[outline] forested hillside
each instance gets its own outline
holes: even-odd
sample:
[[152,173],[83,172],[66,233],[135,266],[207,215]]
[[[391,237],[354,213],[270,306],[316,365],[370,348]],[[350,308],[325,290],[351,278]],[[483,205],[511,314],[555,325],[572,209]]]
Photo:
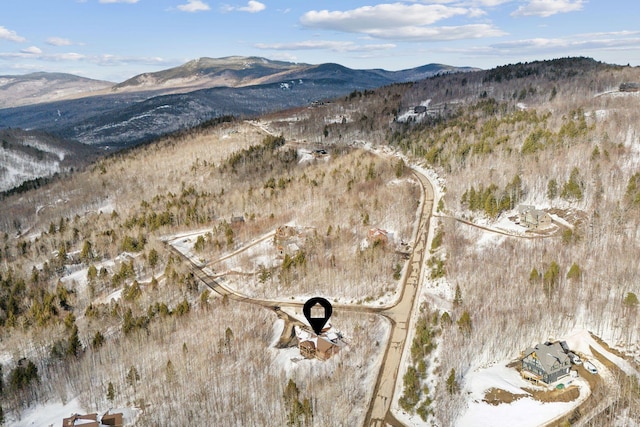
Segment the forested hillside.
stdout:
[[[635,260],[640,256],[638,186],[640,147],[638,123],[639,95],[617,91],[622,82],[640,80],[639,69],[606,65],[583,57],[508,66],[481,72],[438,77],[409,85],[384,88],[373,93],[354,93],[344,102],[329,106],[322,114],[301,110],[295,127],[282,122],[282,131],[307,132],[314,128],[316,141],[367,140],[397,148],[434,169],[445,180],[438,241],[443,243],[435,249],[431,279],[448,283],[449,304],[432,299],[444,321],[435,327],[441,352],[437,368],[442,375],[437,389],[424,392],[417,390],[413,405],[426,417],[430,412],[445,425],[452,425],[465,406],[465,396],[450,384],[464,385],[465,374],[479,366],[505,359],[515,360],[521,351],[537,342],[563,337],[574,329],[585,328],[637,359],[640,324],[637,300],[639,278]],[[534,205],[555,214],[570,224],[551,236],[536,238],[507,237],[499,234],[490,235],[455,218],[490,226],[506,215],[515,215],[519,204]],[[638,392],[625,387],[618,411],[630,405],[635,415],[640,411]],[[597,425],[610,424],[620,412],[592,421]],[[424,360],[421,381],[434,358]],[[417,105],[427,105],[426,113],[414,113]]]
[[[438,425],[453,425],[466,409],[465,380],[471,369],[503,360],[514,360],[527,347],[583,327],[638,363],[640,320],[638,311],[640,240],[640,157],[638,93],[618,92],[621,82],[640,81],[640,69],[603,64],[583,57],[498,67],[493,70],[439,76],[421,81],[356,92],[331,102],[272,114],[254,122],[219,120],[101,160],[90,168],[23,194],[7,196],[0,207],[0,327],[3,419],[14,421],[35,405],[78,398],[87,412],[120,406],[140,409],[136,425],[170,425],[177,419],[224,425],[360,425],[364,420],[388,330],[387,322],[373,315],[338,313],[335,319],[348,341],[348,348],[324,364],[294,363],[271,343],[279,336],[276,314],[262,308],[218,297],[196,280],[180,257],[163,242],[193,232],[192,251],[205,264],[233,253],[286,224],[307,228],[299,253],[256,266],[242,254],[231,275],[256,297],[280,298],[320,294],[346,302],[375,305],[395,296],[405,264],[406,242],[411,242],[421,192],[410,165],[432,169],[442,180],[435,235],[424,286],[439,285],[440,297],[423,292],[423,307],[405,379],[400,407]],[[488,234],[473,224],[490,228],[515,213],[519,204],[534,205],[555,215],[562,222],[555,233]],[[636,383],[620,383],[614,410],[592,421],[592,425],[611,425],[621,411],[640,417],[640,398]],[[389,245],[367,241],[368,232],[376,227],[392,233]],[[364,144],[402,154],[404,159],[363,149]],[[217,264],[210,264],[215,274],[230,274]]]

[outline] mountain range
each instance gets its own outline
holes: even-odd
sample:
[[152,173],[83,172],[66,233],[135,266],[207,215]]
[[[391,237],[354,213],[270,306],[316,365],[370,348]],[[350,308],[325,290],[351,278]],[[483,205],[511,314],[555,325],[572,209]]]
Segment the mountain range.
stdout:
[[[313,65],[268,60],[263,58],[234,56],[225,58],[200,58],[170,69],[141,74],[119,83],[96,80],[69,74],[40,72],[19,76],[0,76],[0,131],[4,130],[0,155],[3,160],[0,176],[0,190],[7,190],[25,182],[66,170],[86,156],[92,157],[97,151],[80,149],[82,145],[93,146],[107,152],[139,144],[164,134],[195,126],[203,122],[223,116],[249,117],[287,108],[309,105],[316,101],[343,96],[353,91],[371,89],[389,84],[416,81],[438,74],[474,70],[434,64],[401,71],[371,70],[356,70],[332,63]],[[56,154],[63,152],[67,157],[66,162]],[[33,145],[28,141],[37,141],[37,148]]]
[[117,147],[134,145],[149,139],[223,115],[250,116],[280,109],[306,105],[318,100],[341,96],[355,90],[371,89],[390,84],[420,80],[437,74],[473,70],[436,64],[401,71],[371,70],[355,70],[336,64],[310,65],[268,60],[263,58],[235,56],[221,59],[201,58],[177,67],[153,73],[144,73],[117,84],[68,75],[40,73],[34,75],[1,77],[0,91],[8,93],[0,110],[0,127],[13,127],[42,130],[86,144]]

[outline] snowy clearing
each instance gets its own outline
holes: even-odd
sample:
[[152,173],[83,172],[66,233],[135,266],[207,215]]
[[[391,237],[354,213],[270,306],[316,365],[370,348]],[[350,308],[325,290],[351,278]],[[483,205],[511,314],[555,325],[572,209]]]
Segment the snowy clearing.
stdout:
[[[579,398],[572,402],[564,402],[544,403],[533,399],[524,388],[530,389],[535,388],[532,384],[522,379],[516,370],[505,366],[506,361],[487,368],[479,368],[472,370],[466,375],[463,387],[463,393],[468,393],[468,408],[466,412],[456,423],[456,427],[508,427],[512,426],[527,427],[534,427],[542,425],[551,420],[566,413],[581,403],[589,396],[590,392],[588,385],[585,380],[566,377],[566,381],[579,387],[580,393]],[[516,395],[523,395],[523,397],[509,404],[492,405],[483,401],[486,392],[493,388],[503,390]]]

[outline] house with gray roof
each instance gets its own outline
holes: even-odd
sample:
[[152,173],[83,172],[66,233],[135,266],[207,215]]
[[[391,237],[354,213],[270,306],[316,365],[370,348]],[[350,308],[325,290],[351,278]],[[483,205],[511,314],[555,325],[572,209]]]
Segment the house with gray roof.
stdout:
[[535,206],[527,205],[520,205],[518,208],[518,217],[520,225],[534,230],[547,228],[547,227],[551,226],[552,222],[551,216],[547,212],[540,210],[536,209]]
[[532,348],[528,348],[524,353],[522,360],[522,376],[527,379],[548,384],[554,383],[563,377],[569,375],[571,364],[570,359],[563,349],[559,342],[554,343],[549,343],[539,344]]

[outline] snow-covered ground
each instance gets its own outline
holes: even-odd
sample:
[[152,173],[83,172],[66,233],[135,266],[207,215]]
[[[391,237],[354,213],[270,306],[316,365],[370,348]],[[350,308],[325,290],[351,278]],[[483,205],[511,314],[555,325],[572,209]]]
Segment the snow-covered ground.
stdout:
[[640,373],[626,360],[608,351],[593,338],[587,330],[581,329],[572,332],[564,338],[570,349],[582,355],[585,355],[590,358],[589,360],[593,362],[593,356],[590,347],[605,357],[617,366],[628,375],[636,375],[640,380]]
[[[427,112],[421,113],[416,113],[413,107],[399,115],[396,119],[397,122],[406,122],[410,118],[414,118],[418,122],[424,118],[427,114]],[[431,104],[431,99],[427,99],[419,104],[421,106],[427,107]]]
[[516,223],[509,219],[509,217],[515,215],[515,211],[510,213],[508,211],[507,213],[503,213],[493,225],[493,227],[504,231],[518,235],[522,235],[529,229]]
[[60,162],[53,160],[38,160],[25,154],[2,148],[0,148],[0,191],[8,190],[19,185],[25,181],[39,177],[48,176],[61,171]]
[[[30,408],[23,412],[19,420],[12,418],[7,419],[6,425],[14,427],[37,427],[58,426],[62,424],[62,420],[75,414],[86,414],[95,413],[95,411],[89,411],[81,405],[77,397],[65,403],[59,402],[52,402],[45,404],[40,404]],[[125,425],[134,425],[141,410],[133,408],[112,408],[109,413],[123,413],[123,420]],[[99,420],[106,410],[97,414]]]
[[[273,328],[272,344],[268,351],[272,355],[271,372],[282,372],[283,377],[305,379],[311,378],[326,381],[331,378],[339,367],[348,366],[353,376],[352,380],[358,384],[357,388],[362,392],[361,402],[370,402],[379,370],[383,360],[385,345],[390,335],[390,324],[386,319],[370,314],[363,314],[360,316],[369,316],[369,320],[366,324],[366,339],[368,344],[375,343],[374,350],[366,353],[368,357],[363,357],[358,348],[352,348],[350,332],[354,330],[353,316],[350,320],[336,319],[335,327],[345,334],[344,341],[346,345],[335,355],[325,361],[314,359],[306,359],[302,357],[298,348],[277,349],[272,346],[278,341],[284,327],[284,321],[280,319],[274,323]],[[302,321],[304,319],[301,310],[287,307],[284,311]],[[368,405],[359,405],[352,409],[357,417],[363,418]],[[351,419],[355,414],[350,414]],[[346,416],[338,419],[346,419]]]
[[17,427],[24,426],[44,427],[52,425],[57,426],[62,424],[62,419],[77,413],[83,414],[87,413],[77,398],[64,404],[60,402],[54,402],[43,405],[38,405],[32,408],[28,408],[22,415],[21,420],[13,419],[8,419],[8,425]]
[[556,222],[565,226],[573,230],[575,226],[564,219],[555,214],[550,214],[550,216],[554,222]]
[[[588,384],[584,379],[578,378],[572,380],[572,385],[577,385],[580,389],[579,398],[572,402],[543,403],[528,397],[523,397],[509,404],[491,405],[482,401],[487,391],[492,388],[501,389],[516,395],[530,395],[523,388],[533,389],[532,384],[522,379],[516,370],[506,367],[506,361],[487,368],[478,368],[470,370],[465,377],[462,391],[468,395],[468,409],[455,425],[458,427],[486,427],[515,426],[532,427],[542,425],[568,412],[582,403],[590,393]],[[598,352],[628,375],[637,375],[640,379],[640,373],[626,360],[608,351],[593,338],[587,330],[581,329],[572,332],[566,336],[558,339],[566,341],[570,349],[593,363],[598,369],[598,374],[607,382],[615,380],[610,371],[593,356],[591,348]],[[625,423],[626,418],[621,414],[619,425],[634,425]]]
[[[537,427],[566,413],[580,404],[589,396],[590,392],[588,384],[584,379],[566,379],[580,388],[580,396],[573,402],[563,402],[543,403],[532,398],[523,388],[533,388],[532,384],[522,379],[516,370],[506,367],[504,362],[485,368],[471,369],[465,378],[462,392],[468,396],[468,404],[467,411],[456,421],[456,427],[509,427],[513,426],[524,427]],[[508,404],[492,405],[483,401],[486,392],[493,388],[500,389],[516,395],[526,396]]]

